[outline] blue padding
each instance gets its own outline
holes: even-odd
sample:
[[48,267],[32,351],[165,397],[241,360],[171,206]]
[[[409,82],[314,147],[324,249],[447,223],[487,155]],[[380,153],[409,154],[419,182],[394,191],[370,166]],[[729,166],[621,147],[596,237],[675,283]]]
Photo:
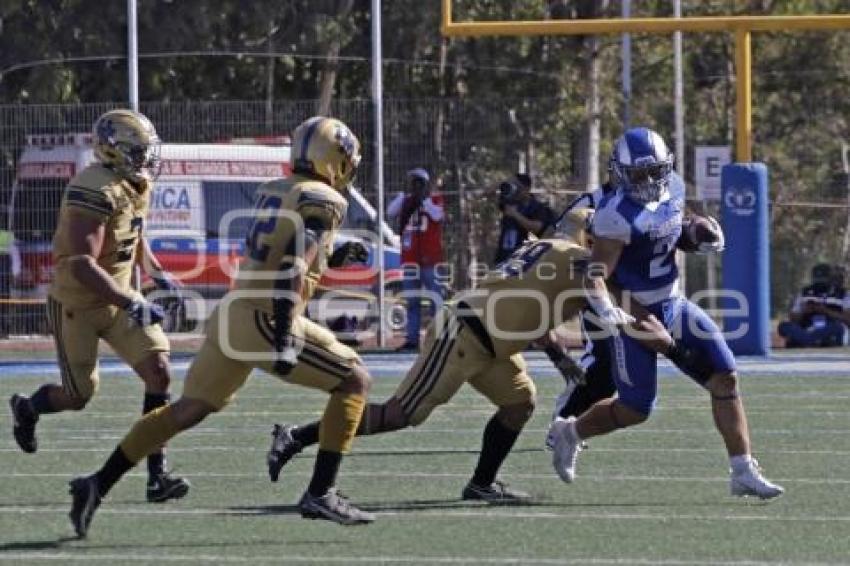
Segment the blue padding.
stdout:
[[[741,314],[724,315],[724,332],[734,354],[766,355],[770,352],[769,260],[768,171],[763,163],[737,163],[724,166],[721,175],[721,220],[726,239],[726,248],[723,254],[723,287],[727,295],[720,302],[724,309],[737,309]],[[739,293],[747,300],[737,300],[730,291]]]

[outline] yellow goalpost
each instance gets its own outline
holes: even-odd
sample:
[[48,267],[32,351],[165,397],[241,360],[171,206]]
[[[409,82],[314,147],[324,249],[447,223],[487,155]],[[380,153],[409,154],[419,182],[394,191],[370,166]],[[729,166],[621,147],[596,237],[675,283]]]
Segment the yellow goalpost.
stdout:
[[473,21],[455,22],[452,17],[452,0],[442,0],[442,15],[441,32],[448,37],[620,34],[625,33],[645,33],[662,34],[676,32],[735,32],[736,104],[736,157],[739,162],[747,162],[752,160],[752,99],[751,76],[751,33],[761,31],[790,31],[841,30],[850,29],[850,15],[842,14],[772,16],[742,16],[571,20],[487,21]]

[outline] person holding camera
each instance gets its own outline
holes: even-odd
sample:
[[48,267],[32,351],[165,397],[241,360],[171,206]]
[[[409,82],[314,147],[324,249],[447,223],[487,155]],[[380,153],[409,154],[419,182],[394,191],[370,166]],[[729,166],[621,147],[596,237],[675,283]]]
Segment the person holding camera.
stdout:
[[419,344],[421,320],[421,301],[423,294],[429,295],[431,313],[433,317],[441,293],[435,274],[435,267],[443,261],[442,236],[442,225],[444,218],[444,208],[442,196],[431,192],[430,176],[424,168],[415,168],[407,172],[407,190],[403,193],[399,193],[388,206],[388,217],[398,219],[398,224],[402,237],[402,253],[401,258],[404,270],[403,289],[407,298],[407,314],[406,339],[400,350],[418,350]]
[[826,347],[847,345],[850,334],[850,294],[844,288],[843,269],[839,266],[834,266],[827,264],[818,264],[813,267],[811,274],[812,283],[803,288],[795,299],[788,321],[781,322],[778,327],[778,334],[786,340],[786,347]]
[[547,230],[554,225],[556,216],[553,210],[544,203],[540,201],[531,193],[532,181],[529,175],[519,172],[514,179],[501,183],[499,187],[499,208],[503,214],[497,252],[495,258],[495,263],[500,263],[510,256],[526,239],[530,233],[541,238]]

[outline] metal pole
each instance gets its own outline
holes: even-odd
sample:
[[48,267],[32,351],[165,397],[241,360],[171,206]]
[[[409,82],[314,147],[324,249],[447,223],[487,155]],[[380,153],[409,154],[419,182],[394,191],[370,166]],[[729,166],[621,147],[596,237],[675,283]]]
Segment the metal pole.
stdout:
[[[622,36],[621,52],[622,64],[622,75],[621,80],[622,84],[623,106],[623,130],[628,129],[631,121],[630,116],[630,105],[632,92],[631,73],[632,54],[631,47],[631,35],[625,32]],[[630,0],[622,0],[622,18],[626,19],[630,17],[630,10],[631,4]]]
[[378,347],[386,347],[385,316],[385,304],[384,237],[383,231],[385,206],[384,201],[383,150],[383,115],[382,62],[381,7],[381,0],[372,0],[371,7],[372,20],[371,24],[372,46],[372,88],[374,119],[375,180],[377,191],[377,223],[378,241],[377,258],[378,280]]
[[128,82],[129,104],[131,109],[135,111],[139,110],[138,68],[138,41],[137,18],[137,0],[127,0],[127,16],[128,28],[127,32],[128,52]]
[[[683,84],[682,43],[682,31],[677,31],[673,33],[674,59],[674,114],[676,169],[681,178],[685,180],[685,167],[684,118]],[[680,266],[682,288],[686,288],[687,280],[687,265],[688,259],[685,253],[678,254]],[[713,279],[713,258],[709,258],[708,263],[708,282],[709,288],[714,288]],[[674,0],[674,18],[682,18],[681,0]]]

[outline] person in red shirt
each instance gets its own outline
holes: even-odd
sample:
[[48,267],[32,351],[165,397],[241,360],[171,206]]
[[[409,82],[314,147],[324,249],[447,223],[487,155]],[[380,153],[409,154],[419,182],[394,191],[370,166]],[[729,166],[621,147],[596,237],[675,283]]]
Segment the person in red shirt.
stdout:
[[404,271],[403,290],[407,300],[407,317],[406,340],[400,350],[417,350],[419,345],[421,318],[421,301],[423,297],[430,299],[432,316],[442,299],[440,288],[435,275],[435,267],[443,261],[442,236],[442,225],[444,218],[444,209],[442,196],[431,192],[430,176],[424,168],[415,168],[407,172],[408,187],[406,191],[397,195],[389,205],[387,214],[391,218],[398,218],[398,225],[402,234],[402,260]]

